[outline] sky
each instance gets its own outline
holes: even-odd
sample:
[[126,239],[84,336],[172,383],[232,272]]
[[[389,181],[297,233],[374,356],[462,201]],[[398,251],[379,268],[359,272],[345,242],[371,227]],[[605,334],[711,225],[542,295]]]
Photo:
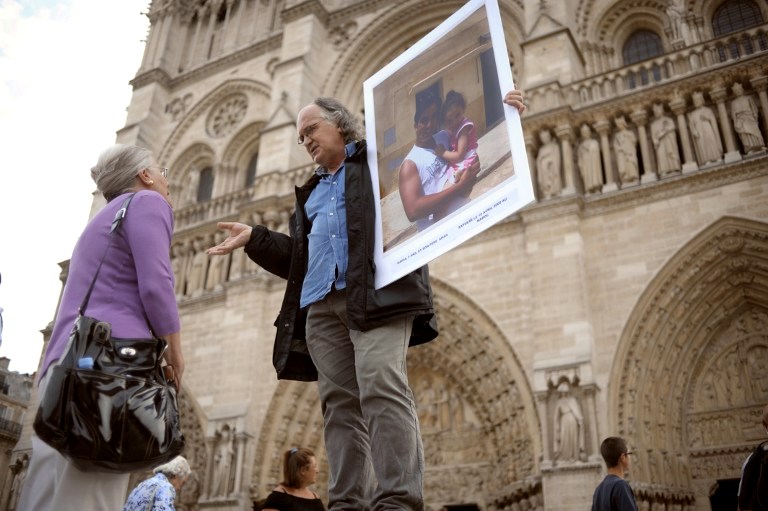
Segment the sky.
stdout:
[[149,23],[145,14],[150,0],[0,0],[0,276],[0,305],[4,324],[0,356],[9,357],[11,370],[27,373],[36,372],[43,345],[42,331],[53,319],[61,290],[59,263],[69,259],[78,237],[88,220],[95,185],[90,178],[90,170],[102,150],[115,142],[117,130],[124,126],[132,92],[129,81],[135,76],[141,62]]

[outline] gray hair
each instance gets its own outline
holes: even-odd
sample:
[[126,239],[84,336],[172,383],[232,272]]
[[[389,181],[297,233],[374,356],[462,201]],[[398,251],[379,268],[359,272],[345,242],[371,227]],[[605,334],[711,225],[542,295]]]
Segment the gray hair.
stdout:
[[168,462],[153,469],[153,473],[156,474],[161,473],[169,479],[175,477],[179,479],[183,479],[190,475],[191,470],[187,460],[182,456],[178,456]]
[[346,144],[363,138],[362,129],[360,124],[357,119],[341,102],[334,98],[328,97],[317,97],[313,103],[322,109],[324,119],[334,124],[341,130]]
[[108,202],[121,194],[131,190],[134,186],[136,177],[141,171],[152,165],[152,155],[150,151],[144,148],[130,145],[114,144],[101,153],[95,166],[91,168],[91,177],[100,191]]

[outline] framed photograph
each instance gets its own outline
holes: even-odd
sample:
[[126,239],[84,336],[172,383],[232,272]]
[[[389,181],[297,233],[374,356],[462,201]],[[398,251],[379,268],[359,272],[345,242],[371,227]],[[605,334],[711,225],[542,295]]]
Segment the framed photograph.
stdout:
[[497,0],[472,0],[389,64],[364,82],[365,115],[369,165],[376,198],[377,225],[375,250],[376,288],[381,288],[462,243],[533,201],[534,195],[519,115],[516,109],[503,103],[504,94],[514,88]]

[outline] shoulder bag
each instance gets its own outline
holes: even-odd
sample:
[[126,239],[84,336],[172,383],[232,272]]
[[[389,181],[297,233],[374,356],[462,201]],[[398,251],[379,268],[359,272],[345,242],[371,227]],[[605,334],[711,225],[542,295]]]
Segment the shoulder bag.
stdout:
[[166,379],[161,362],[167,343],[160,338],[124,339],[111,337],[111,324],[85,315],[86,308],[97,277],[121,221],[125,215],[133,194],[125,200],[112,223],[109,242],[81,306],[70,337],[67,351],[57,364],[49,369],[48,382],[32,425],[39,438],[57,450],[78,469],[86,471],[133,472],[151,468],[166,462],[180,454],[184,447],[184,438],[180,428],[176,391],[172,383]]

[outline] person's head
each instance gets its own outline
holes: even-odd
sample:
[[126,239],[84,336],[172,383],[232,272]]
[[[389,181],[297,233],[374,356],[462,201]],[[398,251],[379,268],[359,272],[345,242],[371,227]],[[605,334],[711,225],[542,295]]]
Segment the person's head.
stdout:
[[433,142],[432,136],[437,132],[439,125],[439,120],[442,101],[440,97],[432,91],[426,91],[416,96],[416,109],[414,117],[414,126],[416,134],[416,141],[417,145],[431,145]]
[[621,437],[608,437],[601,443],[600,451],[608,469],[617,468],[622,468],[624,472],[629,466],[629,457],[631,453],[629,453],[626,442]]
[[296,448],[292,448],[285,452],[284,457],[283,469],[284,477],[282,484],[290,488],[302,488],[315,483],[317,478],[318,468],[314,454],[310,449],[300,447]]
[[167,200],[169,200],[169,189],[167,177],[167,169],[160,168],[151,152],[147,149],[130,145],[116,144],[109,147],[101,153],[95,166],[90,169],[91,176],[98,189],[108,202],[124,193],[146,189],[157,191]]
[[591,129],[588,124],[585,123],[581,125],[580,130],[581,135],[583,139],[586,139],[591,138]]
[[362,131],[359,123],[353,114],[335,98],[323,97],[318,97],[310,104],[301,109],[297,119],[298,143],[303,146],[316,164],[330,169],[331,166],[340,166],[345,157],[345,145],[350,142],[362,139]]
[[174,487],[179,492],[191,473],[190,467],[186,459],[181,456],[177,456],[170,461],[153,469],[153,473],[156,474],[160,473],[164,475]]
[[735,82],[732,87],[732,89],[733,93],[737,96],[742,96],[744,91],[743,87],[740,82]]
[[661,117],[664,113],[664,105],[661,103],[655,102],[652,107],[655,117]]
[[445,101],[443,103],[441,113],[443,124],[447,130],[454,132],[458,129],[464,117],[466,106],[465,100],[462,94],[451,89],[446,95]]
[[704,99],[703,93],[697,91],[692,94],[692,98],[694,106],[699,107],[703,106],[705,102]]

